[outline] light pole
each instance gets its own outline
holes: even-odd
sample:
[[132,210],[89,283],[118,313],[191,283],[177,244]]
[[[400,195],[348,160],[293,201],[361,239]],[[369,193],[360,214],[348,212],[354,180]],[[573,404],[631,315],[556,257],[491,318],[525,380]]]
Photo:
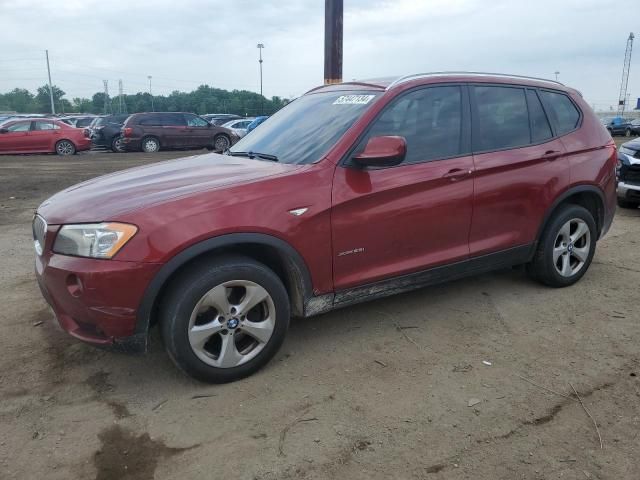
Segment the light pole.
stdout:
[[263,86],[263,80],[262,67],[263,61],[261,52],[264,47],[264,44],[258,42],[257,47],[259,50],[259,58],[260,80],[260,85],[261,107],[261,114],[264,114],[264,107]]
[[555,71],[554,74],[555,72],[555,78],[556,82],[558,81],[558,77],[560,73],[559,71]]
[[151,85],[152,76],[150,75],[148,75],[149,85],[149,91],[151,98],[151,103],[152,111],[155,111],[154,106],[154,100],[152,92],[152,83]]

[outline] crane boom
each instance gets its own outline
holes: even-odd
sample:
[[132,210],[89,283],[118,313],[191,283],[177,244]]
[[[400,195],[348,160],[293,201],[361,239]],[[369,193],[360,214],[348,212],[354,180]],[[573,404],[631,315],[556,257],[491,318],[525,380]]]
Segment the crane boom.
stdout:
[[625,108],[627,100],[627,90],[630,67],[631,62],[631,58],[634,36],[633,31],[629,35],[626,46],[620,91],[618,106],[618,116],[624,116]]

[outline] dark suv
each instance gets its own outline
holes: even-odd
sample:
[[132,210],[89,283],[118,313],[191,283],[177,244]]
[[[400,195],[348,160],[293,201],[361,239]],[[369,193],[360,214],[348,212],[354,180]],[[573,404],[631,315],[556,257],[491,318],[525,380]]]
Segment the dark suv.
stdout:
[[293,101],[223,155],[207,154],[125,170],[74,186],[50,198],[39,207],[33,223],[37,279],[64,330],[82,341],[127,350],[145,350],[150,326],[158,325],[170,358],[184,371],[204,381],[226,382],[248,375],[267,363],[283,342],[291,316],[308,317],[335,309],[451,279],[522,264],[532,277],[553,288],[574,285],[588,270],[600,238],[609,230],[616,207],[616,148],[608,132],[577,91],[552,81],[492,74],[440,73],[416,75],[389,81],[366,81],[322,86]]
[[122,143],[121,129],[129,114],[117,114],[104,116],[97,118],[93,121],[90,128],[91,132],[91,140],[94,145],[110,148],[114,152],[119,153],[124,151]]
[[617,170],[618,182],[617,193],[618,191],[618,205],[623,208],[638,208],[640,205],[640,139],[636,139],[625,143],[620,148],[618,154],[618,166]]
[[214,126],[199,116],[189,113],[161,112],[143,113],[132,114],[122,127],[122,144],[124,149],[128,151],[143,151],[149,153],[157,152],[161,149],[179,149],[206,148],[217,151],[225,151],[239,140],[238,136],[230,130],[222,127]]

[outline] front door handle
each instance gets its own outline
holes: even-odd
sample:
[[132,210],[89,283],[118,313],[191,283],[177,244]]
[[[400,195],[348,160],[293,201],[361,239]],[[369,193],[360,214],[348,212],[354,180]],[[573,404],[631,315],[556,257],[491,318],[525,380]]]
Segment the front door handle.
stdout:
[[544,154],[542,158],[546,160],[551,161],[555,160],[561,156],[561,151],[549,150],[544,153]]
[[448,178],[451,182],[456,181],[468,176],[472,174],[473,172],[474,171],[470,169],[468,170],[458,168],[454,168],[449,171],[443,175],[443,178]]

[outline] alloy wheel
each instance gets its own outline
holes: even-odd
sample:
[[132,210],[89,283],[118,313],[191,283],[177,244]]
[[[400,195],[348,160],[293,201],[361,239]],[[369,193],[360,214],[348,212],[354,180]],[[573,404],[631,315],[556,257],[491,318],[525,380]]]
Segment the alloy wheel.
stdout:
[[70,155],[74,153],[74,147],[72,143],[68,141],[60,141],[56,146],[56,152],[60,155]]
[[220,136],[215,139],[215,141],[214,146],[216,151],[224,151],[228,149],[230,143],[228,139],[224,136]]
[[159,150],[159,145],[157,141],[153,139],[147,139],[144,141],[144,145],[143,147],[145,152],[150,153],[151,153],[155,152]]
[[266,289],[256,283],[246,280],[233,280],[222,283],[211,289],[198,301],[190,317],[188,335],[190,346],[197,357],[208,365],[219,368],[231,368],[244,364],[260,353],[270,340],[275,327],[276,315],[274,302]]
[[584,266],[589,256],[591,245],[591,234],[588,226],[586,222],[579,218],[575,218],[568,221],[562,226],[557,235],[554,243],[553,256],[554,267],[559,274],[564,277],[570,277],[578,273]]

